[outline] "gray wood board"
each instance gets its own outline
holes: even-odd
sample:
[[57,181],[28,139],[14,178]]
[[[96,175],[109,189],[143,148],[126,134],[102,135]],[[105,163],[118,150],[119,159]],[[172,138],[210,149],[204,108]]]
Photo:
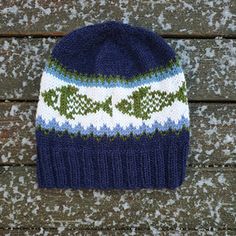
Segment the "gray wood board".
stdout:
[[118,1],[112,0],[108,2],[100,0],[96,1],[89,0],[87,1],[57,1],[43,0],[37,1],[9,0],[1,2],[0,17],[1,34],[37,34],[41,35],[52,34],[64,34],[78,27],[101,22],[107,20],[117,20],[137,26],[141,26],[155,31],[161,34],[168,34],[180,36],[185,35],[236,35],[235,26],[236,3],[234,0],[220,1],[168,0],[170,1]]
[[151,236],[155,235],[162,236],[173,236],[182,235],[187,236],[206,235],[223,236],[221,235],[234,236],[236,234],[235,230],[220,230],[216,229],[212,230],[208,229],[194,230],[159,230],[154,228],[140,229],[133,228],[123,229],[122,230],[113,228],[109,230],[92,230],[87,229],[83,230],[73,229],[68,229],[65,227],[59,227],[55,229],[50,229],[41,227],[38,229],[0,229],[0,235],[11,236],[30,236],[34,235],[51,236],[59,236],[57,235],[64,236],[85,236],[83,235],[90,236],[119,236],[123,235],[127,236],[131,235],[140,236]]
[[36,176],[35,167],[14,167],[4,166],[0,168],[0,197],[1,215],[0,227],[24,228],[50,228],[95,229],[109,229],[114,228],[118,229],[137,228],[145,228],[150,227],[154,230],[203,229],[235,229],[236,205],[234,204],[235,200],[236,183],[236,173],[235,168],[188,168],[186,178],[183,184],[175,190],[169,190],[165,189],[159,190],[154,189],[130,190],[82,190],[38,189],[36,181]]
[[[213,165],[217,166],[226,165],[235,165],[236,161],[236,152],[235,145],[236,131],[235,127],[236,123],[236,108],[235,104],[199,103],[194,104],[190,104],[191,139],[191,150],[188,164],[191,165],[206,166]],[[34,125],[35,119],[35,112],[37,103],[0,103],[0,163],[5,164],[17,163],[18,164],[34,164],[36,156],[35,139],[35,129]]]
[[[188,90],[188,96],[190,100],[196,101],[207,100],[236,101],[236,40],[232,40],[217,38],[213,40],[204,39],[200,40],[183,40],[167,39],[167,41],[176,51],[181,60],[182,65],[186,78]],[[1,47],[0,48],[0,81],[1,85],[0,90],[0,99],[25,100],[37,100],[39,91],[40,80],[45,63],[53,46],[58,39],[48,38],[39,39],[21,38],[5,38],[0,40]]]

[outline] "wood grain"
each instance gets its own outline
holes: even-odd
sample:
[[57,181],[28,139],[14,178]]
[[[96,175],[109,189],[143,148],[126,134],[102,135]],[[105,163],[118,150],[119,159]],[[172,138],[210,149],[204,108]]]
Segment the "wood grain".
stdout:
[[27,228],[37,228],[41,227],[56,228],[89,229],[105,229],[150,228],[153,230],[194,229],[206,229],[210,227],[214,229],[235,229],[236,204],[234,204],[236,187],[236,173],[235,169],[227,168],[204,168],[198,169],[188,167],[185,181],[179,189],[173,190],[155,190],[151,189],[143,190],[108,190],[104,191],[96,190],[80,190],[38,189],[35,177],[35,167],[11,167],[6,166],[1,167],[0,176],[1,181],[0,188],[0,202],[4,213],[1,217],[0,228],[6,228],[10,226],[14,228],[26,227]]
[[[175,49],[177,54],[180,58],[185,73],[190,101],[211,101],[215,100],[228,101],[236,101],[235,91],[236,89],[236,65],[235,61],[236,55],[236,40],[217,38],[213,40],[200,39],[196,40],[181,40],[167,39],[167,42]],[[0,100],[10,99],[15,100],[37,100],[38,98],[40,80],[43,68],[50,52],[57,40],[52,38],[34,39],[25,38],[21,39],[11,38],[0,39],[0,44],[4,45],[0,49]]]
[[[235,165],[236,161],[236,152],[235,145],[236,131],[235,127],[236,123],[236,106],[233,104],[214,104],[199,103],[195,104],[190,104],[191,137],[191,150],[189,158],[189,165],[206,166],[213,165],[217,166],[226,165]],[[0,163],[5,164],[15,163],[20,164],[34,164],[36,156],[35,143],[35,127],[34,129],[35,113],[37,103],[0,103]]]
[[119,20],[134,25],[146,27],[162,34],[162,33],[180,36],[185,35],[213,35],[236,35],[235,26],[235,21],[234,17],[236,10],[236,4],[235,0],[217,1],[172,0],[166,1],[118,1],[112,0],[108,2],[100,0],[96,1],[89,0],[87,1],[57,1],[41,0],[37,1],[10,0],[1,2],[0,21],[1,29],[0,31],[2,35],[11,34],[46,35],[48,32],[51,36],[52,33],[62,35],[78,27],[101,22],[107,20]]

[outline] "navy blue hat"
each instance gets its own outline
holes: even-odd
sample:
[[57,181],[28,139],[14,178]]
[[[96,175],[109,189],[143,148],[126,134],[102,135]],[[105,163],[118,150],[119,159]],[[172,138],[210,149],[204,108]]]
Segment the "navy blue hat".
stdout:
[[39,188],[66,188],[125,189],[148,188],[175,188],[181,185],[185,177],[186,163],[189,151],[189,109],[185,77],[182,69],[174,51],[158,34],[146,29],[115,21],[108,21],[84,27],[75,30],[65,36],[55,45],[42,74],[39,99],[36,116],[37,166],[37,179]]

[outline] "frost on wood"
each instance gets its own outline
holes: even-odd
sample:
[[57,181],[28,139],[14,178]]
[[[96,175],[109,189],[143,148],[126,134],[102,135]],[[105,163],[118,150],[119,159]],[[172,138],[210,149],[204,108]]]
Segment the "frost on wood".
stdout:
[[161,33],[181,34],[209,34],[213,33],[224,34],[235,34],[235,16],[236,2],[232,0],[212,1],[208,0],[202,1],[185,0],[173,1],[175,0],[165,1],[161,0],[155,1],[143,1],[113,0],[107,2],[103,0],[97,1],[88,0],[88,1],[45,1],[14,1],[4,1],[0,11],[0,18],[1,32],[5,33],[9,32],[13,33],[17,32],[26,33],[68,32],[75,28],[100,22],[107,20],[117,20],[135,25],[147,27]]
[[61,231],[69,228],[84,229],[82,228],[91,229],[114,228],[118,229],[127,228],[143,228],[155,230],[170,229],[180,230],[181,228],[202,230],[210,227],[214,229],[221,228],[232,228],[236,217],[235,200],[235,190],[236,172],[232,169],[204,168],[200,170],[188,167],[185,181],[180,188],[173,190],[164,189],[160,190],[149,189],[143,190],[76,190],[38,189],[36,181],[36,176],[35,167],[2,167],[0,174],[1,181],[0,188],[0,202],[4,212],[1,218],[0,227],[15,228],[23,227],[28,228],[37,228],[41,227],[56,228]]
[[47,58],[56,39],[46,39],[34,40],[33,44],[30,39],[17,39],[13,38],[11,39],[1,39],[0,42],[3,46],[0,50],[0,82],[2,85],[0,88],[0,99],[30,99],[34,98],[38,96],[38,90],[40,82],[40,77],[45,64]]
[[236,80],[235,81],[236,73],[236,40],[225,40],[219,37],[212,40],[176,40],[171,42],[181,60],[185,73],[187,79],[189,94],[190,99],[203,100],[207,99],[212,100],[216,99],[219,100],[235,100]]
[[[189,100],[235,100],[235,94],[236,84],[235,80],[236,62],[236,41],[219,38],[213,40],[172,40],[168,39],[167,42],[175,49],[177,54],[181,61],[187,81]],[[0,50],[0,81],[1,85],[0,90],[0,99],[23,99],[25,100],[38,98],[39,87],[41,75],[46,61],[54,45],[60,39],[31,39],[27,38],[23,39],[16,39],[1,39],[0,42],[3,46]]]
[[[118,234],[133,235],[159,235],[162,230],[168,235],[180,235],[184,230],[187,235],[207,234],[206,229],[210,230],[209,235],[227,235],[226,229],[235,229],[236,209],[235,201],[236,179],[235,165],[236,161],[236,108],[234,104],[201,103],[191,104],[191,146],[186,179],[182,186],[175,191],[150,189],[133,191],[68,190],[55,190],[37,189],[35,163],[36,155],[34,117],[35,119],[36,102],[20,103],[15,102],[7,103],[1,102],[0,108],[0,235],[71,235],[88,233],[102,235],[112,234],[105,229],[118,229]],[[220,35],[235,36],[236,1],[232,0],[213,1],[209,0],[199,1],[187,0],[171,1],[143,1],[113,0],[108,2],[103,0],[95,1],[31,1],[23,1],[10,0],[0,2],[0,34],[49,34],[57,33],[64,34],[78,27],[100,22],[104,20],[119,20],[133,25],[146,27],[161,34],[179,35],[194,34],[203,36],[212,35]],[[189,99],[194,101],[205,100],[235,101],[236,81],[236,41],[218,37],[210,40],[181,40],[167,39],[168,43],[175,49],[181,61],[187,81]],[[37,100],[41,75],[47,58],[57,38],[1,38],[0,43],[0,99]],[[15,163],[23,166],[7,166]],[[229,235],[236,235],[232,230]],[[196,230],[191,234],[190,229]]]
[[236,107],[233,105],[219,105],[215,106],[209,104],[200,106],[195,110],[191,112],[191,117],[198,117],[194,121],[192,131],[192,137],[191,137],[193,145],[191,149],[195,161],[201,165],[209,164],[213,163],[217,165],[224,163],[225,165],[232,164],[236,164],[236,149],[235,145],[236,141]]
[[[26,107],[21,104],[13,104],[8,106],[7,103],[2,103],[0,106],[0,163],[6,164],[9,163],[15,163],[16,159],[20,162],[24,163],[24,160],[29,160],[34,161],[36,156],[35,153],[35,137],[34,139],[35,133],[34,123],[35,109],[35,105],[29,105]],[[3,109],[7,106],[9,109]]]

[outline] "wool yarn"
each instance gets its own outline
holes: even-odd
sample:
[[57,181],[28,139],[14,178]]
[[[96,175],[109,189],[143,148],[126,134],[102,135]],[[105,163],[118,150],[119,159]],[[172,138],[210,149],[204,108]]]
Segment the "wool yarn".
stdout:
[[180,186],[185,179],[186,165],[189,149],[189,128],[190,124],[186,82],[182,67],[174,51],[161,36],[150,30],[117,21],[106,21],[76,29],[63,37],[56,43],[48,59],[41,78],[39,100],[37,106],[36,118],[37,170],[37,180],[39,188],[64,188],[81,189],[86,188],[105,189],[169,188],[173,189]]

